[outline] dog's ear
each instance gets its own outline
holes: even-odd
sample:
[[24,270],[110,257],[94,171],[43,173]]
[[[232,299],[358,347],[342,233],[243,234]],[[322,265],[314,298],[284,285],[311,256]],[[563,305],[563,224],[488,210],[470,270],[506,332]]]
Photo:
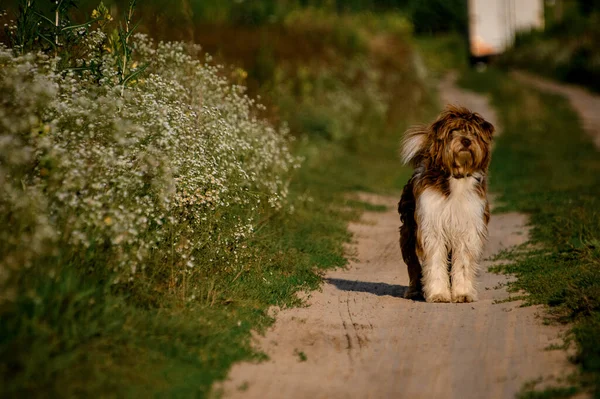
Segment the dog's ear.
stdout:
[[494,126],[490,123],[484,120],[482,121],[484,122],[480,124],[482,132],[487,142],[491,142],[492,141],[495,130]]
[[447,111],[440,115],[440,116],[436,121],[431,124],[431,129],[433,136],[436,140],[445,140],[449,132],[445,125],[450,118],[455,116]]
[[478,130],[483,140],[488,144],[492,141],[495,130],[494,126],[489,122],[484,119],[481,115],[477,113],[473,113],[470,119],[475,122],[479,129]]
[[402,140],[400,148],[401,157],[403,164],[411,164],[415,165],[417,163],[421,153],[425,150],[427,146],[429,130],[427,126],[421,125],[417,125],[409,128],[405,133]]

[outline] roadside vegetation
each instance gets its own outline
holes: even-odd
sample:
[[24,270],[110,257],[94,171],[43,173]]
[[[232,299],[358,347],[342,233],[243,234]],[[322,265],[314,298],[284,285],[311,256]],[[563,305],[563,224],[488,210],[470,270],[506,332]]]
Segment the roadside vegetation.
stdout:
[[530,304],[543,304],[549,306],[551,320],[573,325],[569,337],[577,345],[577,354],[572,360],[580,366],[581,373],[572,380],[563,381],[561,385],[568,387],[551,389],[542,392],[528,391],[522,395],[527,398],[569,397],[581,391],[591,392],[595,398],[600,396],[600,157],[590,138],[584,133],[580,121],[566,99],[525,87],[494,68],[483,73],[465,72],[460,83],[468,89],[490,94],[495,107],[499,112],[502,134],[496,138],[490,174],[491,190],[499,195],[500,211],[511,210],[527,213],[530,217],[531,239],[527,245],[502,256],[512,260],[510,264],[497,268],[503,272],[513,274],[518,278],[508,286],[513,293],[525,292],[526,296],[518,296]]
[[[251,330],[261,331],[273,321],[267,314],[269,306],[298,306],[297,292],[319,288],[321,270],[346,264],[342,245],[350,239],[345,224],[369,206],[351,197],[354,190],[385,192],[400,188],[410,172],[398,166],[396,153],[398,138],[408,123],[426,118],[422,113],[432,108],[430,98],[416,71],[411,45],[412,26],[400,13],[340,15],[329,10],[299,8],[267,27],[224,24],[213,35],[245,35],[252,53],[241,52],[238,40],[215,40],[211,57],[205,49],[179,42],[154,41],[140,17],[148,10],[132,2],[117,13],[103,6],[73,8],[74,2],[59,2],[57,7],[21,0],[21,9],[3,16],[8,26],[0,52],[0,216],[3,228],[0,237],[0,397],[136,396],[206,396],[235,360],[264,358],[250,346]],[[211,35],[192,23],[198,43],[211,43]],[[264,35],[268,29],[276,29],[281,35]]]
[[500,57],[499,63],[507,67],[524,69],[559,80],[583,85],[592,90],[600,93],[600,24],[600,5],[599,1],[583,0],[560,0],[547,4],[546,9],[546,28],[542,31],[524,32],[516,36],[515,46]]
[[[206,397],[216,381],[225,378],[232,362],[265,358],[250,345],[252,331],[263,331],[272,321],[267,308],[301,305],[296,293],[319,288],[322,270],[347,264],[342,245],[351,239],[345,226],[365,209],[376,209],[352,196],[355,191],[398,192],[411,172],[399,166],[396,153],[399,137],[409,123],[431,119],[436,107],[425,80],[465,66],[463,1],[373,0],[332,1],[304,0],[247,2],[146,0],[142,3],[79,1],[40,2],[15,0],[1,19],[8,27],[1,37],[0,58],[0,212],[0,284],[0,397],[158,396]],[[600,160],[565,100],[520,86],[495,69],[483,73],[463,72],[462,85],[491,94],[504,130],[496,142],[490,181],[505,209],[531,214],[533,244],[506,255],[515,261],[500,270],[518,276],[510,289],[527,292],[526,301],[548,305],[557,321],[574,323],[571,336],[579,347],[575,360],[583,370],[572,386],[538,394],[560,398],[585,389],[600,397]],[[518,45],[501,60],[505,65],[528,67],[539,73],[588,84],[596,81],[595,12],[590,12],[571,36],[551,32],[520,37]],[[413,37],[414,32],[426,34],[453,30],[453,35]]]

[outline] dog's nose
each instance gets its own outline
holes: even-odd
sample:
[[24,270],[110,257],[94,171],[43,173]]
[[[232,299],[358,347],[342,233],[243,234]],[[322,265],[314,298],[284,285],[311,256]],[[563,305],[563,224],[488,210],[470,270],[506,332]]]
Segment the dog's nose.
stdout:
[[464,146],[465,147],[469,147],[471,143],[471,140],[467,138],[462,138],[462,140],[461,141]]

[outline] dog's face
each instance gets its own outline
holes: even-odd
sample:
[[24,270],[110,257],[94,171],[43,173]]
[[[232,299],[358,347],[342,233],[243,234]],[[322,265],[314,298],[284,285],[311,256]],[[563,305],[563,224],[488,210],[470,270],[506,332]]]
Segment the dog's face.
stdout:
[[486,170],[490,160],[490,148],[494,130],[493,126],[478,115],[460,107],[448,107],[431,126],[430,136],[430,155],[438,167],[449,172],[453,177],[461,178],[470,175],[479,170]]

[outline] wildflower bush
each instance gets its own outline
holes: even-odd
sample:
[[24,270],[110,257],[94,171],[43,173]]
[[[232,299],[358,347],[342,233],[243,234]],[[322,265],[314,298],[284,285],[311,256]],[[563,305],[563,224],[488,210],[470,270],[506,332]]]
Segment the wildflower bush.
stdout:
[[81,65],[96,65],[95,70],[57,72],[55,59],[40,53],[16,56],[7,48],[0,48],[0,75],[2,136],[0,142],[0,213],[6,228],[1,231],[0,275],[5,285],[24,268],[37,267],[45,259],[49,276],[65,261],[110,275],[114,283],[157,278],[172,289],[183,288],[188,296],[192,296],[200,278],[208,273],[233,272],[250,253],[245,243],[259,222],[271,213],[289,210],[286,201],[289,174],[300,162],[289,151],[289,139],[285,128],[277,130],[254,116],[257,105],[243,93],[243,87],[232,86],[220,76],[218,67],[197,60],[193,51],[180,43],[154,43],[145,35],[133,36],[131,45],[137,57],[149,63],[145,73],[125,86],[120,80],[115,55],[104,48],[105,35],[98,30],[88,36],[88,51],[77,62]]

